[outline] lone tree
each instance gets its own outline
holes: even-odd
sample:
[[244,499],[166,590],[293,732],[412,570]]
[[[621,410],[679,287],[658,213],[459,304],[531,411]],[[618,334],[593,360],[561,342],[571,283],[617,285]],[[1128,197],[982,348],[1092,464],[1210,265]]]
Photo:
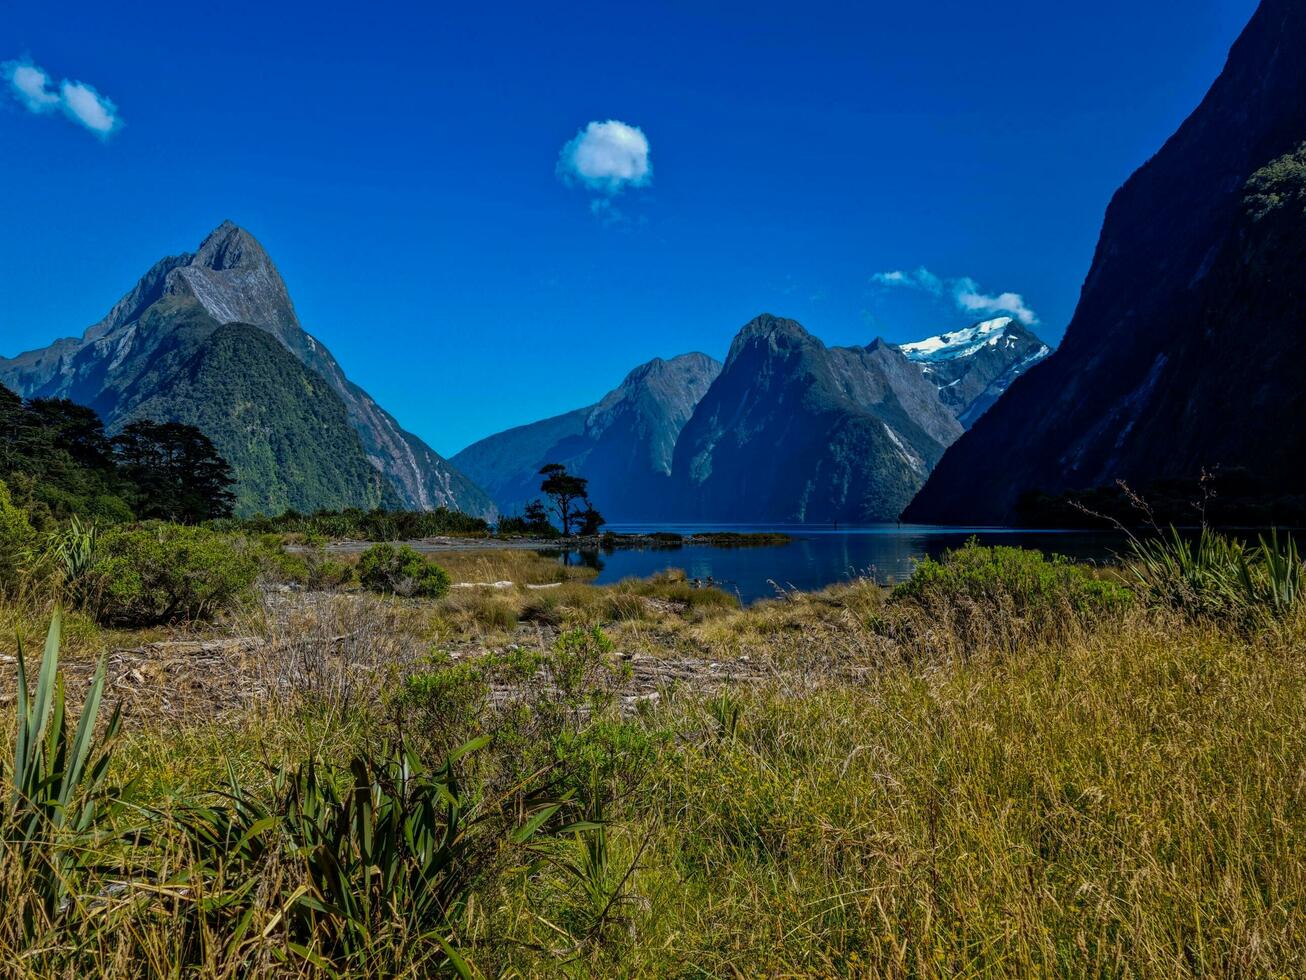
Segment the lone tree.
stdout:
[[540,489],[552,500],[554,513],[558,516],[564,536],[571,536],[572,523],[580,516],[582,509],[578,504],[583,503],[586,509],[590,509],[587,493],[588,480],[568,473],[564,464],[550,463],[541,468],[540,475],[544,477]]
[[210,440],[196,427],[179,423],[160,423],[141,419],[127,426],[111,441],[124,474],[134,484],[138,497],[133,503],[138,517],[161,519],[181,523],[196,523],[232,514],[235,498],[232,488],[235,482],[231,468]]

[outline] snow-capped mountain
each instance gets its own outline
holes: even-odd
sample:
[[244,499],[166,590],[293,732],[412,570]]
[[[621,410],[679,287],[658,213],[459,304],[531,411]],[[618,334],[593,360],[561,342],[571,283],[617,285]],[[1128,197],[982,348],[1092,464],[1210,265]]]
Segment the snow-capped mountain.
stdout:
[[1003,316],[979,322],[965,328],[944,333],[918,341],[899,345],[898,349],[937,387],[940,398],[954,413],[963,426],[969,428],[1018,377],[1051,353],[1051,349],[1014,317]]

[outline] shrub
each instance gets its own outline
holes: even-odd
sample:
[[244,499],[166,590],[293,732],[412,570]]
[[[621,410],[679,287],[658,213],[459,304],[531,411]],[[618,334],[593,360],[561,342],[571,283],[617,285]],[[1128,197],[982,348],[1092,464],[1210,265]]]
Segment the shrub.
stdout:
[[258,516],[241,520],[229,519],[214,523],[224,529],[260,533],[302,533],[326,538],[374,541],[401,541],[448,534],[471,535],[486,535],[490,529],[488,523],[481,518],[441,507],[431,511],[396,511],[377,509],[369,511],[353,508],[337,511],[320,511],[310,515],[303,515],[291,510],[277,517]]
[[613,704],[620,684],[631,676],[630,665],[614,658],[614,643],[599,626],[569,630],[557,636],[549,656],[544,659],[545,671],[558,708],[574,722],[601,712]]
[[23,563],[35,537],[33,529],[24,511],[13,503],[7,485],[0,480],[0,592],[10,591],[16,586]]
[[92,584],[87,601],[100,621],[107,624],[137,626],[212,619],[216,614],[251,597],[260,564],[252,550],[241,546],[240,541],[205,528],[165,524],[155,524],[111,529],[102,535],[89,573]]
[[329,590],[346,586],[353,580],[354,570],[352,565],[329,555],[323,544],[310,539],[295,551],[286,550],[284,536],[269,534],[260,536],[258,543],[262,575],[272,582],[291,583],[317,590]]
[[947,552],[938,561],[928,558],[918,563],[911,577],[893,590],[893,598],[926,601],[936,598],[964,598],[980,602],[1008,605],[1019,616],[1051,612],[1067,604],[1079,614],[1121,608],[1130,602],[1132,595],[1128,588],[1113,579],[1095,577],[1090,569],[1060,556],[1046,557],[1037,551],[1010,547],[983,547],[972,541],[962,548]]
[[410,547],[383,543],[375,545],[361,555],[358,565],[358,573],[361,584],[371,591],[410,597],[415,596],[438,598],[447,593],[450,585],[449,575],[442,567],[428,561]]
[[1295,607],[1303,587],[1303,565],[1295,541],[1289,536],[1282,543],[1276,531],[1253,547],[1205,527],[1196,539],[1186,538],[1172,527],[1167,535],[1145,540],[1132,539],[1129,571],[1152,601],[1175,608],[1189,615],[1244,618],[1262,615],[1283,616]]
[[[99,662],[77,719],[65,711],[64,681],[58,665],[62,632],[62,614],[56,610],[49,627],[34,694],[29,696],[26,663],[21,641],[17,649],[16,722],[11,767],[0,761],[0,865],[8,865],[9,873],[0,874],[0,906],[6,910],[6,921],[0,929],[0,945],[10,938],[3,933],[17,927],[28,940],[68,911],[70,889],[81,883],[76,879],[91,863],[91,846],[119,807],[121,791],[107,785],[109,764],[120,725],[119,709],[115,708],[98,738],[97,723],[106,681],[104,659]],[[69,724],[75,721],[75,733],[69,734]]]
[[[419,955],[417,975],[472,975],[457,949],[464,912],[476,886],[502,869],[501,854],[532,842],[563,805],[534,788],[518,788],[510,801],[484,799],[464,790],[455,765],[491,742],[487,735],[451,751],[437,768],[428,768],[401,745],[388,752],[365,751],[343,768],[310,760],[293,768],[284,762],[274,770],[275,795],[269,803],[239,783],[233,774],[219,804],[183,808],[178,820],[200,862],[196,874],[206,887],[182,889],[194,911],[177,923],[182,927],[244,931],[259,896],[258,887],[271,879],[282,884],[277,917],[294,974],[314,968],[329,975],[395,975],[409,956]],[[234,873],[243,884],[217,901],[209,899]],[[295,867],[303,881],[292,891],[278,865]],[[429,945],[424,955],[408,947]]]

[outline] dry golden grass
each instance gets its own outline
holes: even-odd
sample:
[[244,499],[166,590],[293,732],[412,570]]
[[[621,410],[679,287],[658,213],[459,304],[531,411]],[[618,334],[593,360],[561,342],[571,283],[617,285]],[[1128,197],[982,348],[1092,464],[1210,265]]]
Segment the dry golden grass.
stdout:
[[[255,784],[276,759],[341,759],[403,731],[416,747],[463,738],[457,717],[491,725],[501,738],[480,776],[499,779],[508,760],[546,762],[590,795],[590,772],[600,772],[608,853],[594,879],[605,906],[596,923],[593,897],[555,863],[485,881],[458,924],[459,941],[475,969],[488,976],[1287,977],[1306,975],[1306,612],[1268,628],[1236,627],[1135,604],[1086,613],[1057,598],[1025,606],[1012,594],[935,596],[927,607],[863,581],[738,610],[725,598],[671,579],[593,588],[548,560],[497,552],[460,555],[454,581],[515,581],[511,590],[461,589],[435,602],[285,595],[251,624],[278,641],[257,674],[277,695],[217,716],[133,726],[115,761],[115,775],[135,779],[142,797],[159,806],[225,782],[227,767]],[[668,685],[637,710],[595,712],[573,727],[549,730],[522,700],[506,715],[480,705],[474,653],[516,644],[545,654],[560,631],[599,623],[621,653],[648,652],[674,663],[749,663],[748,684],[705,696],[690,681]],[[11,930],[0,929],[0,957],[15,975],[178,975],[184,955],[172,939],[168,902],[141,889],[115,904],[116,928],[96,931],[84,920],[36,959]],[[188,976],[231,977],[257,963],[267,971],[316,976],[312,967],[274,968],[268,939],[253,938],[239,956],[214,934]],[[294,886],[294,868],[283,867],[259,888],[260,929],[273,919],[278,890]],[[397,975],[425,976],[418,945],[376,961]],[[457,713],[413,700],[410,678],[431,677]],[[185,867],[185,854],[166,841],[146,856],[154,869]],[[552,590],[526,590],[549,573],[568,579]],[[558,843],[564,854],[580,854],[580,841]]]

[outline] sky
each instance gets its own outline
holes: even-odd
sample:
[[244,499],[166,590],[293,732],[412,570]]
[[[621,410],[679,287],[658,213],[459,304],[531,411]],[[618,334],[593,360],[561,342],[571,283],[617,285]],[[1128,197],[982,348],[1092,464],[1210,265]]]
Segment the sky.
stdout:
[[641,362],[697,349],[723,359],[735,331],[761,311],[795,318],[831,345],[920,339],[1007,309],[1055,344],[1071,317],[1110,195],[1196,107],[1256,5],[1254,0],[1109,0],[1073,5],[1031,0],[877,2],[372,4],[244,3],[22,4],[0,0],[0,351],[9,356],[85,330],[161,256],[192,250],[223,219],[235,220],[262,241],[285,277],[302,323],[382,405],[446,456],[484,435],[594,402]]

